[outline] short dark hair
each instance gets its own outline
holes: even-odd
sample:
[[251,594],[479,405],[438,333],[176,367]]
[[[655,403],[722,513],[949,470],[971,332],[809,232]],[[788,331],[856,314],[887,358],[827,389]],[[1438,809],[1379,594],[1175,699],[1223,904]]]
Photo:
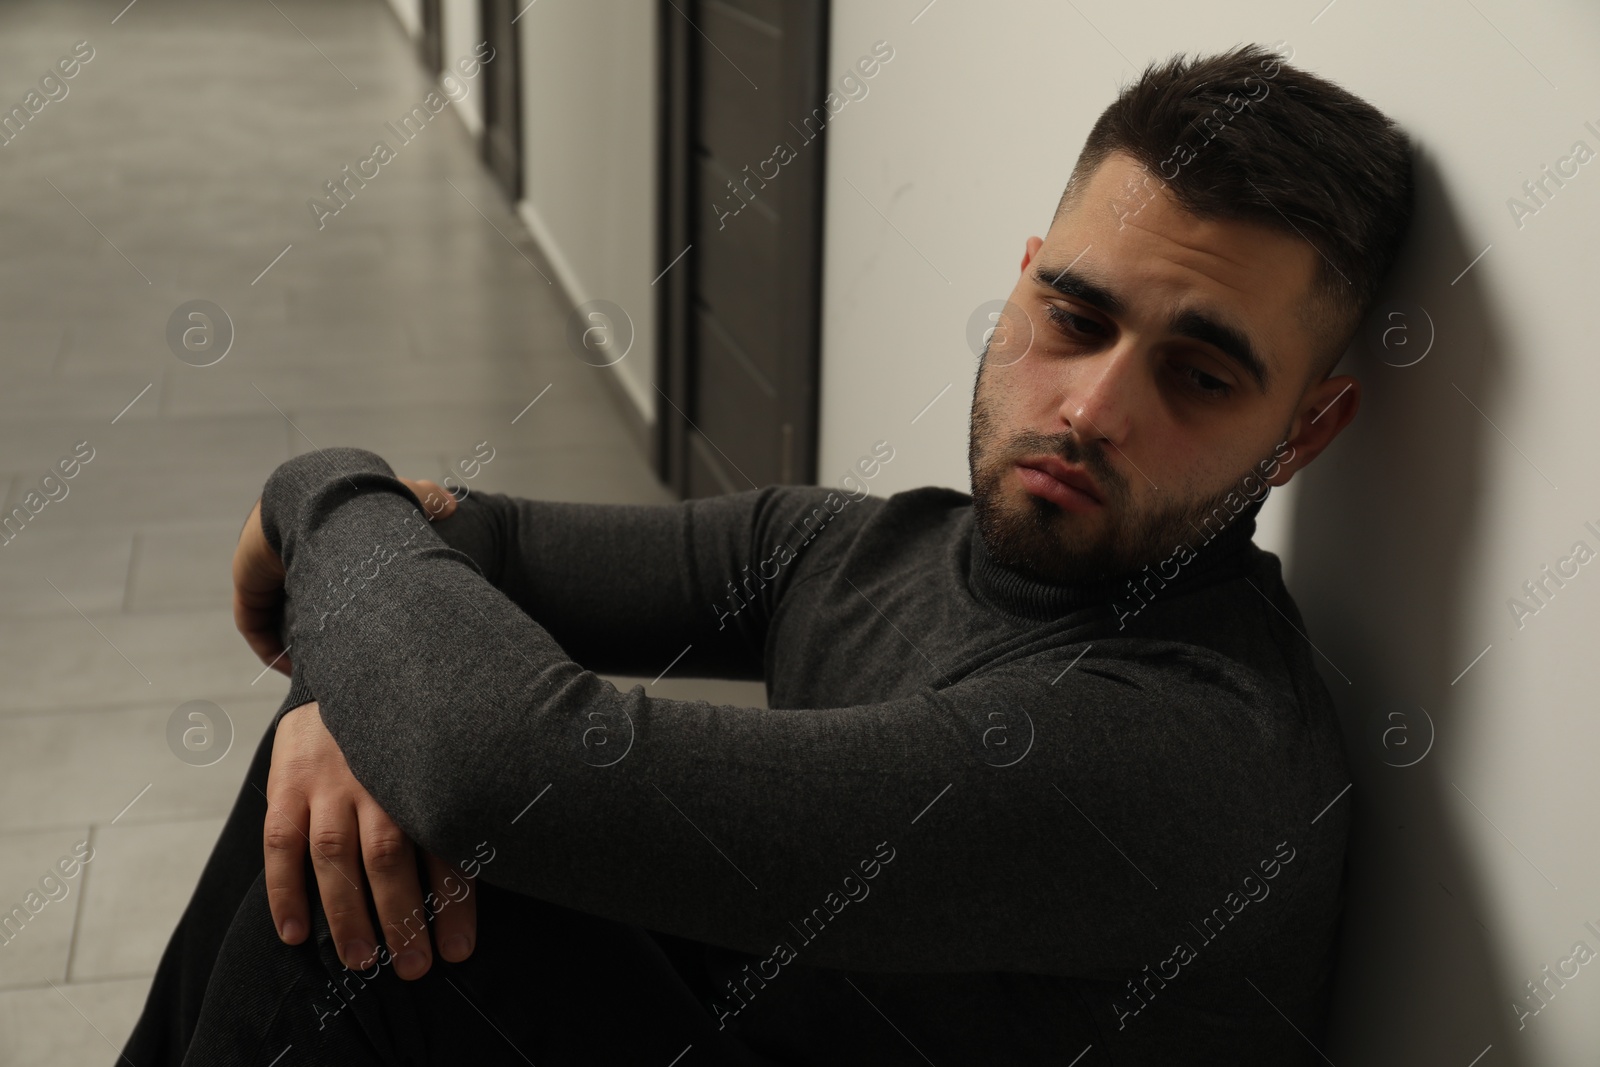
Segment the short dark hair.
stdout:
[[1307,240],[1320,254],[1301,322],[1320,344],[1313,355],[1311,382],[1326,377],[1354,338],[1400,248],[1411,218],[1413,190],[1410,143],[1405,133],[1382,112],[1337,85],[1283,62],[1278,52],[1247,43],[1220,54],[1188,60],[1182,53],[1152,64],[1103,111],[1091,129],[1056,210],[1056,219],[1075,205],[1095,170],[1112,151],[1127,154],[1146,167],[1185,210],[1201,218],[1249,221]]

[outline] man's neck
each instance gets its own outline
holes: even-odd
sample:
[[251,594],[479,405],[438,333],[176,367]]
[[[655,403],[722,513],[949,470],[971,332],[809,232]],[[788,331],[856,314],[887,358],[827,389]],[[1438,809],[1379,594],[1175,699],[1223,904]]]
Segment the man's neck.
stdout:
[[1266,497],[1251,502],[1219,531],[1199,531],[1161,558],[1147,561],[1120,573],[1092,581],[1066,583],[1043,580],[1020,569],[1000,563],[991,554],[974,521],[969,520],[969,586],[977,597],[1011,614],[1043,621],[1095,607],[1105,607],[1124,617],[1137,614],[1158,597],[1169,596],[1202,580],[1220,565],[1236,560],[1252,546],[1256,515]]

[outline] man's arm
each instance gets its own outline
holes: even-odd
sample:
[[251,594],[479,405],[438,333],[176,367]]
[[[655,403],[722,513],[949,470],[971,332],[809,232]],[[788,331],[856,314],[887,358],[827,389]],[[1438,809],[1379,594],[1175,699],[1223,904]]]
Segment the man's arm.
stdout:
[[803,568],[789,567],[767,582],[753,577],[761,561],[773,554],[773,540],[799,544],[801,534],[775,518],[804,504],[819,507],[828,490],[815,487],[775,487],[665,505],[594,504],[533,500],[476,490],[459,501],[453,515],[433,524],[443,543],[469,557],[488,581],[539,622],[573,659],[598,672],[655,677],[670,665],[677,676],[761,679],[767,618],[782,591]]
[[[1179,915],[1205,905],[1182,885],[1161,892],[1099,834],[1151,841],[1152,811],[1181,811],[1198,769],[1189,764],[1128,772],[1154,722],[1173,730],[1186,715],[1221,721],[1238,712],[1221,695],[1193,711],[1169,703],[1178,690],[1123,676],[1113,661],[1062,673],[1054,684],[1032,666],[1002,668],[878,704],[816,710],[768,710],[653,698],[642,684],[625,693],[571,659],[552,634],[486,581],[471,560],[442,541],[380,458],[358,450],[334,449],[297,457],[275,470],[263,495],[263,528],[286,565],[290,597],[306,602],[379,545],[382,565],[338,614],[296,616],[294,690],[316,694],[322,718],[357,779],[418,845],[441,857],[492,854],[478,876],[508,889],[660,931],[765,956],[787,941],[813,965],[883,970],[1089,972],[1163,948]],[[998,714],[1021,732],[1020,711],[1039,724],[1031,759],[997,768],[985,746]],[[640,551],[694,542],[686,508]],[[1059,782],[1109,816],[1093,829],[1064,802]],[[587,737],[595,728],[617,743],[599,760]],[[844,930],[811,938],[800,933],[836,917]],[[621,590],[607,587],[619,614],[631,609]],[[670,553],[655,565],[678,568]]]

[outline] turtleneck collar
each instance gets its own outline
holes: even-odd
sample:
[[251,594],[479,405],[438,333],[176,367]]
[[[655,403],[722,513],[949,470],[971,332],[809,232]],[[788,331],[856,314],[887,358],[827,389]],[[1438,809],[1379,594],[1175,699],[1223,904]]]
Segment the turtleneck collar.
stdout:
[[[1143,567],[1099,581],[1068,584],[1044,581],[996,561],[988,551],[970,510],[965,521],[965,535],[969,540],[969,588],[979,600],[1015,616],[1045,621],[1096,605],[1108,606],[1129,596],[1128,582],[1145,571]],[[1228,527],[1207,541],[1198,533],[1187,543],[1194,556],[1171,578],[1161,575],[1165,588],[1174,590],[1187,588],[1213,573],[1221,565],[1240,560],[1252,546],[1256,515],[1267,498],[1265,494],[1238,514]],[[1161,561],[1151,561],[1152,570]]]

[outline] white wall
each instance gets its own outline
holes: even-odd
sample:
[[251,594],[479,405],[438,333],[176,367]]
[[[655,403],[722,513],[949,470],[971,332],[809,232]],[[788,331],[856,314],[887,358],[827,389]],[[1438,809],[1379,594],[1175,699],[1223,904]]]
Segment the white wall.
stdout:
[[[442,60],[447,73],[459,59],[470,57],[483,38],[480,25],[480,0],[441,0]],[[421,35],[421,0],[388,0],[406,32],[413,40]],[[471,134],[480,135],[483,129],[483,113],[479,94],[475,92],[455,103],[454,109]]]
[[525,145],[525,191],[519,212],[553,263],[559,282],[576,304],[603,298],[622,307],[632,320],[635,341],[628,355],[613,368],[646,422],[654,424],[655,290],[651,284],[666,264],[655,261],[657,163],[655,114],[657,94],[655,5],[638,0],[540,0],[520,17]]
[[[1511,1004],[1580,940],[1599,953],[1600,858],[1595,836],[1600,564],[1584,567],[1519,632],[1506,602],[1581,539],[1600,551],[1600,468],[1594,427],[1600,369],[1590,324],[1600,263],[1600,161],[1590,164],[1519,230],[1506,201],[1580,139],[1599,152],[1600,74],[1600,10],[1586,0],[1383,5],[1226,0],[1204,5],[1121,1],[834,0],[830,67],[838,74],[883,38],[897,55],[829,127],[822,383],[822,481],[831,481],[880,437],[898,449],[877,488],[886,493],[932,482],[967,490],[967,423],[975,361],[963,338],[972,309],[1011,290],[1026,237],[1043,232],[1091,121],[1147,61],[1178,52],[1217,51],[1243,41],[1291,43],[1295,63],[1340,82],[1399,120],[1421,143],[1418,220],[1389,292],[1427,308],[1439,335],[1427,359],[1401,370],[1353,350],[1345,365],[1364,379],[1367,400],[1354,426],[1262,513],[1261,545],[1286,557],[1290,579],[1347,727],[1357,821],[1343,974],[1328,1057],[1337,1064],[1470,1064],[1541,1064],[1591,1063],[1600,1044],[1600,961],[1582,968],[1521,1030]],[[1409,714],[1410,750],[1371,745],[1391,710]],[[1392,766],[1425,745],[1421,708],[1438,730],[1432,750],[1412,767]],[[913,425],[910,420],[947,384],[950,390]]]
[[[480,24],[480,0],[443,0],[441,5],[442,57],[447,71],[459,60],[473,55],[479,43],[484,40]],[[481,91],[475,91],[454,105],[461,119],[471,134],[480,135],[483,129]]]
[[420,34],[421,26],[421,0],[389,0],[390,7],[395,11],[407,33],[414,38]]
[[[544,0],[524,7],[515,24],[521,35],[525,182],[518,212],[554,266],[557,280],[574,304],[603,299],[623,307],[632,321],[635,341],[626,357],[613,370],[647,426],[656,422],[654,281],[666,264],[655,261],[657,166],[656,137],[657,65],[655,7],[640,0]],[[442,52],[446,68],[471,52],[483,38],[478,0],[442,0]],[[482,94],[475,92],[456,106],[462,121],[474,135],[483,132]],[[412,38],[420,34],[420,0],[388,0]]]

